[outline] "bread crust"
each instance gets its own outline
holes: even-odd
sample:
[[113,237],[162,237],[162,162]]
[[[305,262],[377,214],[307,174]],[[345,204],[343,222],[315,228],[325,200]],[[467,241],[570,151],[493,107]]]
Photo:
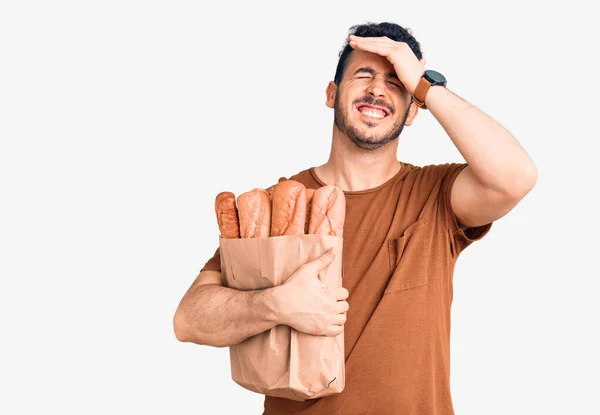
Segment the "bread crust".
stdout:
[[270,236],[271,220],[271,204],[267,190],[256,188],[241,194],[237,197],[237,203],[239,215],[240,232],[241,238],[266,238]]
[[315,190],[312,200],[308,230],[308,234],[315,234],[339,236],[343,236],[343,228],[345,217],[346,205],[345,196],[342,190],[332,185],[326,185]]
[[226,191],[218,194],[215,199],[215,210],[221,238],[240,238],[240,233],[238,211],[236,205],[236,201],[234,193]]
[[304,185],[299,182],[292,180],[286,180],[278,183],[272,188],[272,211],[271,236],[300,235],[305,233],[306,211],[306,190]]

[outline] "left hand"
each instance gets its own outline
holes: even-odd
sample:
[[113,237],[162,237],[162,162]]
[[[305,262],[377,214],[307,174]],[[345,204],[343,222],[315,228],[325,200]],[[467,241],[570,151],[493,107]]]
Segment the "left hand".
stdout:
[[414,95],[414,92],[425,70],[426,59],[419,60],[413,52],[407,43],[394,41],[387,37],[361,37],[350,35],[350,46],[354,49],[374,53],[387,58],[393,66],[398,77],[410,95]]

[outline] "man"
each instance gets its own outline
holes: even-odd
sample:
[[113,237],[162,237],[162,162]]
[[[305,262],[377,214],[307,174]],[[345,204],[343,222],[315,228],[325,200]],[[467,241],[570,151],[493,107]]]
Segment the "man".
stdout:
[[[324,165],[307,169],[290,178],[312,188],[333,184],[345,191],[347,206],[343,248],[344,288],[326,291],[314,276],[332,260],[330,252],[297,271],[283,286],[244,293],[221,286],[219,251],[209,260],[181,302],[173,321],[178,340],[224,347],[283,323],[307,333],[331,336],[344,331],[346,362],[346,386],[343,393],[301,402],[266,396],[264,414],[454,414],[449,384],[450,313],[453,269],[460,252],[473,242],[482,238],[491,229],[492,222],[508,213],[536,184],[538,169],[510,133],[492,119],[448,90],[442,74],[426,70],[419,44],[407,30],[393,23],[352,26],[349,39],[342,51],[334,80],[326,88],[326,105],[335,111],[330,159]],[[419,167],[397,160],[398,137],[404,126],[411,126],[420,109],[431,111],[467,162]],[[292,297],[303,302],[288,301]]]

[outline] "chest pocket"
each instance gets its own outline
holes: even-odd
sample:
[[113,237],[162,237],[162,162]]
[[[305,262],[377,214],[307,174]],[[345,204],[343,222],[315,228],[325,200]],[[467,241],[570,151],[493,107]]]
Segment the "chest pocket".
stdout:
[[427,273],[430,258],[429,243],[427,239],[426,224],[423,219],[419,219],[414,223],[410,225],[400,237],[388,239],[388,247],[389,263],[391,278],[385,291],[385,294],[400,291],[407,290],[428,284]]

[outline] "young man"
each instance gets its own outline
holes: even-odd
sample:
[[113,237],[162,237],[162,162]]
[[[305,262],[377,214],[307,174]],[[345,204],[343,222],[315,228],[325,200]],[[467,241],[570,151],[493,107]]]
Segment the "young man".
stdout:
[[[174,319],[176,337],[182,341],[226,347],[282,323],[311,334],[335,335],[344,330],[346,361],[346,388],[341,394],[300,402],[266,396],[264,414],[454,414],[450,388],[450,314],[453,270],[460,252],[473,242],[480,239],[491,229],[492,222],[508,213],[536,184],[537,168],[507,129],[445,88],[445,78],[438,72],[426,70],[419,44],[407,30],[393,23],[355,25],[342,52],[334,80],[326,88],[326,104],[335,111],[330,159],[324,165],[307,169],[290,178],[314,189],[329,183],[344,190],[347,207],[344,229],[343,288],[332,291],[323,289],[315,275],[333,259],[329,253],[301,268],[282,286],[248,293],[222,287],[219,252],[208,261],[181,302]],[[467,162],[419,167],[397,159],[398,138],[404,126],[410,126],[420,109],[431,111]],[[288,301],[291,297],[302,298],[303,303]]]

